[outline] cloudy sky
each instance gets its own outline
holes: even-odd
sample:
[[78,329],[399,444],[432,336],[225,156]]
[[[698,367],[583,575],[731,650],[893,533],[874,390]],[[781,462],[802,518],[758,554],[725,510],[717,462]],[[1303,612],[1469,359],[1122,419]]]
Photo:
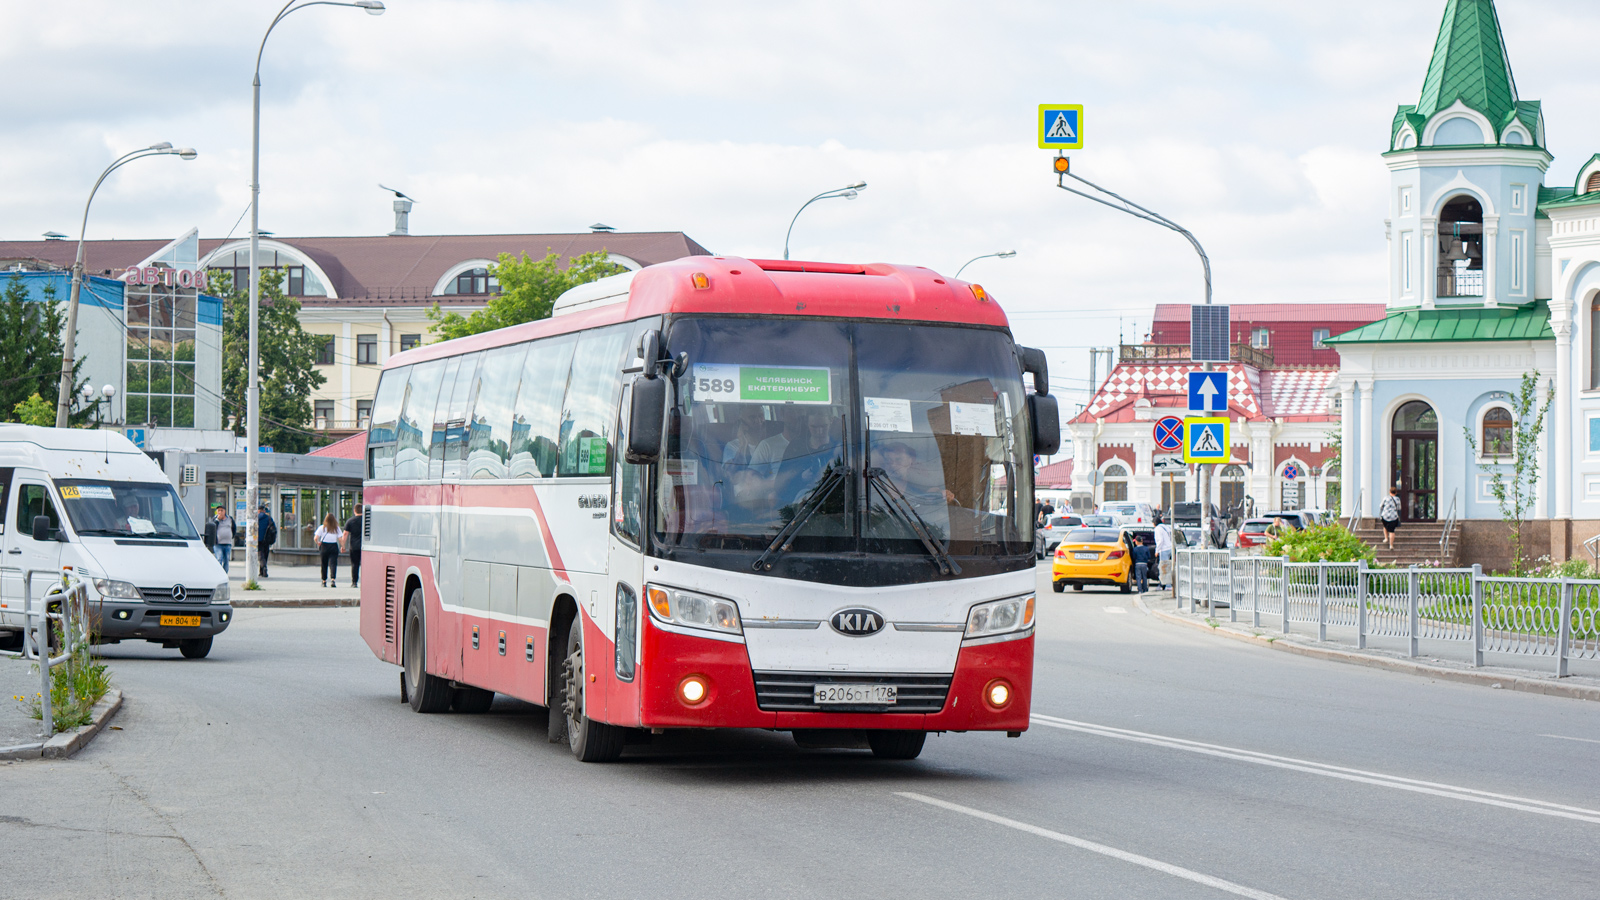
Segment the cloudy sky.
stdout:
[[[533,0],[393,0],[384,16],[325,6],[294,13],[274,33],[263,62],[263,228],[285,236],[383,234],[393,226],[384,182],[417,198],[412,233],[561,232],[603,222],[622,230],[682,230],[717,253],[776,257],[793,211],[812,194],[862,178],[870,184],[857,200],[814,204],[794,229],[796,258],[916,263],[951,273],[971,256],[1015,248],[1015,260],[984,259],[966,271],[1001,298],[1024,340],[1047,347],[1064,388],[1086,388],[1087,347],[1143,337],[1155,302],[1200,300],[1200,266],[1183,238],[1058,190],[1033,131],[1038,102],[1084,103],[1086,148],[1073,154],[1074,170],[1190,227],[1213,258],[1217,302],[1383,301],[1384,148],[1395,104],[1416,101],[1444,0],[1018,2],[537,2]],[[258,41],[280,2],[0,0],[0,239],[34,239],[49,229],[76,236],[83,198],[97,173],[121,152],[160,140],[197,147],[198,161],[144,160],[114,174],[95,202],[91,238],[170,238],[196,225],[208,238],[247,232],[251,73]],[[1543,100],[1554,161],[1547,183],[1567,183],[1600,143],[1600,79],[1589,36],[1600,32],[1600,4],[1525,0],[1501,3],[1502,21],[1522,98]]]

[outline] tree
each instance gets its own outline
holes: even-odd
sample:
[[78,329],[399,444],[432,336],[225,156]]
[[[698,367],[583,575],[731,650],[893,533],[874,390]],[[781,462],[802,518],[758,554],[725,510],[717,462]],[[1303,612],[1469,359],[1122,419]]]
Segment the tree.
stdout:
[[[260,270],[260,307],[258,328],[260,396],[260,443],[281,452],[304,453],[311,448],[313,435],[309,430],[312,414],[310,394],[326,380],[314,365],[322,338],[304,331],[299,322],[300,303],[282,292],[284,273],[276,268]],[[224,415],[236,416],[235,434],[245,435],[247,430],[248,352],[249,300],[247,290],[236,289],[224,272],[212,276],[211,286],[224,300],[223,349],[223,375]]]
[[1512,551],[1512,575],[1520,574],[1524,568],[1523,531],[1527,521],[1527,514],[1535,501],[1538,478],[1538,452],[1545,421],[1554,397],[1553,390],[1547,393],[1542,406],[1538,402],[1539,372],[1523,373],[1518,392],[1510,402],[1513,421],[1513,436],[1510,459],[1499,454],[1499,448],[1487,447],[1479,455],[1478,438],[1470,428],[1464,428],[1467,441],[1475,454],[1485,457],[1479,468],[1491,476],[1489,487],[1498,504],[1503,520],[1508,526]]
[[[42,291],[43,301],[30,301],[27,286],[20,275],[13,275],[9,280],[0,299],[0,418],[19,422],[17,408],[34,396],[48,399],[52,413],[45,425],[54,425],[54,400],[58,395],[63,352],[64,313],[58,304],[54,284],[46,284]],[[74,393],[84,384],[78,377],[85,355],[79,352],[75,361],[72,382]],[[85,408],[71,415],[71,424],[81,424],[89,418],[93,408]]]
[[550,317],[555,298],[570,288],[626,271],[624,267],[610,261],[604,249],[574,257],[564,271],[559,266],[561,255],[553,251],[537,261],[524,252],[520,258],[503,252],[489,272],[498,279],[500,292],[490,298],[485,307],[464,317],[458,313],[443,313],[436,303],[428,314],[439,340],[447,340]]
[[25,400],[16,404],[13,410],[16,420],[22,424],[49,427],[54,426],[56,419],[56,404],[45,400],[36,392]]

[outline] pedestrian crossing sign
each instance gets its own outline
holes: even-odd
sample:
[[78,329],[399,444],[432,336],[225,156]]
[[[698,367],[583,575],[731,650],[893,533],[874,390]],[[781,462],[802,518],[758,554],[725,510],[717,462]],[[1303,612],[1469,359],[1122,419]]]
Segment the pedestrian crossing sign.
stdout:
[[1188,463],[1223,463],[1228,459],[1230,418],[1222,417],[1191,417],[1185,419],[1184,461]]
[[1037,126],[1040,149],[1082,149],[1083,106],[1073,104],[1040,104],[1038,108]]

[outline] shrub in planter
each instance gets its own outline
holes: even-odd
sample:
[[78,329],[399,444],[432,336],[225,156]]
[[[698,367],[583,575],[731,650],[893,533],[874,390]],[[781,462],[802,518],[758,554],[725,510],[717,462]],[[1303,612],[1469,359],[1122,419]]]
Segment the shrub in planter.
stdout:
[[1365,559],[1370,563],[1375,562],[1375,553],[1371,547],[1340,525],[1330,524],[1287,533],[1276,538],[1265,547],[1264,555],[1281,557],[1290,562],[1352,562]]

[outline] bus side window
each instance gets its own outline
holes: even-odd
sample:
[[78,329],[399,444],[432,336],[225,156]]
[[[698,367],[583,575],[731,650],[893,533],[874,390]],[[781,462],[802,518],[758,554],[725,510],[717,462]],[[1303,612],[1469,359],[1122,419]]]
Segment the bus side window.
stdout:
[[385,371],[381,378],[372,409],[368,437],[368,478],[374,480],[389,480],[393,478],[396,431],[397,422],[406,393],[407,380],[412,367],[408,366]]
[[[621,538],[636,547],[641,543],[639,539],[642,513],[642,489],[643,467],[619,459],[615,468],[612,504],[612,517],[615,533]],[[625,386],[622,393],[621,412],[618,419],[616,447],[626,447],[627,419],[631,387]]]
[[628,325],[618,325],[584,333],[578,343],[563,406],[559,447],[559,476],[592,476],[607,475],[611,473],[613,428],[618,413],[624,350],[630,330]]
[[473,408],[469,425],[466,476],[470,478],[506,478],[511,443],[512,411],[529,345],[520,344],[496,349],[487,354],[481,369],[479,393]]

